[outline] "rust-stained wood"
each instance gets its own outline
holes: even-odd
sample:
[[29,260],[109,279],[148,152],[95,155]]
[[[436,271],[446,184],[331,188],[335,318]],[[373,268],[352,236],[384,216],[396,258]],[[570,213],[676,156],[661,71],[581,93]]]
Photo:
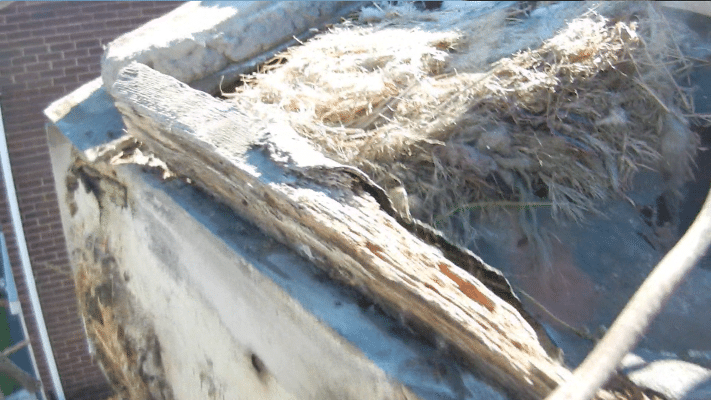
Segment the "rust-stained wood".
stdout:
[[[369,295],[386,309],[427,329],[456,349],[478,370],[520,399],[542,399],[570,375],[570,371],[547,355],[532,327],[517,309],[450,260],[458,252],[451,248],[437,247],[412,234],[413,228],[389,212],[358,171],[327,159],[285,124],[258,120],[248,109],[220,101],[142,65],[133,63],[121,71],[111,91],[129,133],[148,146],[175,171],[188,177],[266,232],[310,259],[333,277]],[[608,392],[598,392],[598,398],[625,398]]]

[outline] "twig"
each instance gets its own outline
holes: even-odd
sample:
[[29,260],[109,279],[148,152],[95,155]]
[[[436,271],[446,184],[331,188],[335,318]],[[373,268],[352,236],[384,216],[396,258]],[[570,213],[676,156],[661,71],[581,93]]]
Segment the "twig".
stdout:
[[675,289],[703,255],[711,242],[711,191],[709,191],[704,205],[691,226],[680,240],[657,265],[623,310],[602,339],[569,379],[549,396],[546,400],[589,400],[605,382],[612,376],[623,357],[635,346]]
[[2,351],[2,355],[6,356],[10,357],[9,356],[30,344],[29,339],[25,339],[25,340],[7,348]]
[[372,113],[360,119],[355,120],[346,125],[347,128],[356,129],[361,129],[365,130],[379,118],[384,117],[382,114],[386,108],[392,109],[395,104],[406,96],[414,88],[421,83],[417,80],[409,85],[404,91],[397,95],[391,96],[389,100],[381,102],[379,106],[374,109]]
[[596,341],[596,338],[591,335],[587,332],[578,329],[568,324],[564,321],[560,319],[551,312],[543,305],[530,295],[518,287],[515,286],[514,288],[551,318],[559,324],[565,328],[571,331],[578,336],[584,339],[594,342]]
[[37,392],[41,387],[41,382],[33,377],[23,370],[15,365],[8,357],[3,354],[0,354],[0,371],[13,379],[30,392]]
[[[662,71],[666,74],[670,81],[676,89],[687,110],[692,111],[693,113],[693,108],[689,103],[682,89],[678,85],[672,74],[664,64],[659,63],[660,64],[655,64],[661,66]],[[648,51],[646,43],[641,36],[639,39],[642,42],[644,51],[648,58],[651,60],[651,56]],[[650,89],[646,88],[648,91]]]
[[435,225],[436,225],[442,222],[447,218],[461,211],[477,208],[496,207],[514,207],[518,208],[539,207],[551,207],[553,202],[539,202],[531,201],[533,202],[510,201],[502,200],[500,201],[484,201],[468,203],[454,209],[443,216],[435,219]]
[[639,79],[635,77],[632,81],[636,83],[648,92],[664,110],[668,113],[670,113],[669,109],[664,103],[644,82]]

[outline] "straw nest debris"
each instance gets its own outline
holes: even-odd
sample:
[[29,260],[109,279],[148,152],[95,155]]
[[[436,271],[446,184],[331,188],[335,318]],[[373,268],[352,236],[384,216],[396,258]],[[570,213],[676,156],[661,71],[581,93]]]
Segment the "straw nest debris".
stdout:
[[590,5],[550,4],[525,17],[515,8],[468,11],[464,8],[421,13],[408,4],[370,8],[300,46],[290,48],[257,73],[244,77],[244,84],[226,97],[262,111],[264,118],[287,118],[293,127],[335,160],[360,168],[388,190],[406,190],[412,216],[436,226],[461,244],[471,245],[475,221],[485,215],[549,206],[553,217],[581,221],[607,199],[624,198],[636,172],[643,168],[661,171],[674,186],[691,177],[691,165],[699,140],[688,128],[687,116],[694,111],[690,94],[676,82],[692,66],[679,49],[674,28],[648,3],[606,3],[589,12]]

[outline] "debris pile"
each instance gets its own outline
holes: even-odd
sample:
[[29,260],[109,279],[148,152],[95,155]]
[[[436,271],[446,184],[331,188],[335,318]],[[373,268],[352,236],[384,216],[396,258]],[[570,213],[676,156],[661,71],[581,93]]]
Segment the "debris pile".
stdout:
[[[470,246],[475,230],[472,225],[482,216],[539,206],[549,206],[554,217],[580,221],[606,199],[624,198],[635,174],[643,167],[663,172],[672,190],[691,177],[691,165],[699,140],[688,128],[687,116],[694,112],[690,94],[676,83],[692,64],[683,56],[671,25],[650,4],[607,3],[570,19],[570,5],[554,4],[535,11],[527,17],[517,9],[490,10],[477,17],[458,8],[423,13],[408,5],[363,10],[357,20],[348,20],[303,45],[287,49],[271,66],[244,78],[244,84],[226,96],[262,111],[264,118],[287,118],[297,131],[317,144],[329,157],[361,169],[388,190],[406,190],[411,215],[441,229],[454,240]],[[544,30],[530,26],[535,22],[548,28],[558,20],[563,28],[536,47],[502,57],[502,48],[524,48]],[[547,13],[532,21],[535,12]]]

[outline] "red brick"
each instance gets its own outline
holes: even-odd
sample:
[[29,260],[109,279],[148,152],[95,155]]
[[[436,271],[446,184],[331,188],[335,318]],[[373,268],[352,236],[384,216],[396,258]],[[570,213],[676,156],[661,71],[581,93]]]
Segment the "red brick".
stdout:
[[49,48],[45,45],[38,45],[40,46],[27,47],[23,49],[23,55],[27,56],[28,55],[35,55],[45,53],[47,53],[48,49]]
[[[58,297],[56,300],[58,308],[66,310],[64,321],[60,321],[60,323],[56,325],[53,332],[57,333],[61,338],[57,342],[64,344],[75,342],[77,338],[83,338],[83,331],[76,325],[79,325],[79,317],[76,305],[76,299],[71,288],[63,289],[63,297]],[[72,325],[68,323],[72,321]],[[74,347],[70,345],[70,349]]]
[[44,38],[44,42],[51,45],[54,44],[62,43],[66,43],[71,41],[70,37],[71,36],[64,33],[54,35],[50,36],[45,36]]
[[95,55],[90,55],[85,57],[77,58],[77,65],[85,65],[89,68],[92,64],[99,65],[100,63],[100,57],[99,57]]
[[18,196],[21,203],[29,204],[41,201],[44,201],[45,199],[43,194],[30,194],[32,195],[22,196]]
[[25,72],[25,66],[21,64],[22,65],[17,65],[10,67],[9,66],[0,68],[0,74],[6,74],[8,77],[13,76],[17,74]]
[[[48,200],[43,202],[36,203],[35,206],[38,210],[43,209],[53,211],[57,209],[57,200],[56,198],[52,198]],[[48,181],[45,185],[44,183],[37,185],[45,188],[48,188],[52,187],[50,183]]]
[[[61,290],[66,290],[66,288],[56,285],[57,281],[61,281],[64,275],[47,268],[41,268],[40,265],[35,265],[33,270],[37,271],[41,269],[54,275],[51,277],[52,282],[48,284],[44,291],[52,292],[44,295],[45,300],[53,299],[45,308],[45,314],[51,310],[51,316],[46,318],[51,322],[52,320],[60,322],[72,316],[72,307],[75,303],[74,299],[68,297],[66,292],[61,292]],[[56,327],[53,328],[52,332],[55,340],[63,343],[69,342],[73,339],[72,335],[76,330],[66,326],[63,333]]]
[[81,12],[85,14],[92,14],[106,11],[108,4],[104,3],[100,3],[94,5],[81,7]]
[[24,56],[12,58],[12,65],[23,65],[37,62],[37,55],[26,55],[28,56]]
[[23,218],[29,219],[32,218],[38,218],[49,215],[49,211],[47,210],[34,210],[36,211],[32,211],[25,213],[23,213]]
[[97,48],[93,48],[89,49],[89,54],[92,55],[103,55],[104,51],[105,50],[101,47],[95,47]]
[[16,13],[10,16],[9,17],[9,22],[13,23],[17,23],[26,22],[30,20],[30,13],[29,13],[24,10],[21,11]]
[[[37,116],[41,112],[41,108],[35,104],[35,108],[31,109],[23,108],[16,111],[12,111],[12,117],[17,119],[21,121],[29,119],[32,119]],[[16,125],[11,121],[7,123],[8,127],[15,127]]]
[[47,160],[46,157],[38,156],[34,156],[30,157],[16,158],[14,162],[15,162],[14,168],[35,169],[33,168],[40,167],[46,165]]
[[[55,261],[60,259],[56,257],[56,254],[34,254],[30,256],[32,261],[37,263],[48,262],[57,262]],[[43,226],[36,226],[31,228],[35,229],[43,230],[46,228]],[[26,232],[29,232],[29,229],[25,229]]]
[[78,66],[66,68],[64,69],[66,77],[67,76],[75,76],[80,73],[84,73],[89,71],[89,67],[85,65],[78,65]]
[[[18,98],[18,102],[14,101],[10,103],[11,108],[20,107],[22,103],[22,100],[26,100],[30,97],[40,93],[39,89],[33,88],[30,84],[29,87],[21,91],[16,91],[15,94]],[[15,76],[20,75],[19,73]]]
[[[20,160],[27,157],[36,156],[49,156],[47,146],[42,146],[40,147],[36,147],[24,148],[20,151],[14,151],[12,154],[14,159]],[[28,187],[25,181],[22,186],[19,181],[16,185],[20,188]],[[37,177],[29,182],[34,182],[41,183],[41,177]]]
[[85,30],[83,26],[83,19],[78,19],[74,16],[73,19],[65,25],[60,28],[62,33],[71,35],[74,34],[78,34],[84,32]]
[[0,59],[10,59],[14,57],[18,57],[22,55],[21,50],[19,49],[0,49]]
[[28,136],[20,138],[8,142],[8,148],[12,151],[17,149],[26,147],[46,145],[47,142],[45,137],[35,136]]
[[[68,290],[64,293],[60,291],[62,289],[54,288],[50,282],[48,293],[42,295],[42,301],[46,304],[50,304],[57,309],[65,309],[76,304],[75,298],[73,295],[69,296],[70,291]],[[69,326],[64,327],[55,328],[54,339],[60,341],[70,339],[76,335],[76,328]]]
[[[4,60],[0,59],[0,88],[2,88],[6,85],[12,82],[11,76],[9,71],[20,68],[21,70],[25,69],[21,66],[11,67],[9,60]],[[12,74],[19,72],[20,71],[16,71]]]
[[[55,224],[61,224],[61,219],[58,213],[52,215],[43,221],[47,227],[52,226]],[[66,252],[66,248],[62,248],[60,252]],[[46,197],[45,200],[49,200]]]
[[64,244],[58,244],[60,245],[55,245],[48,247],[47,246],[44,250],[47,252],[54,252],[65,251],[66,249],[66,245]]
[[60,3],[64,5],[59,7],[54,10],[56,16],[61,17],[66,16],[70,16],[77,17],[81,9],[81,5],[85,2],[67,2],[65,3]]
[[[55,27],[62,28],[77,21],[75,16],[65,16],[61,17],[53,18],[42,21],[46,26],[51,26]],[[37,21],[31,21],[27,23],[20,24],[20,29],[32,29],[27,27],[38,23]]]
[[97,32],[89,31],[83,29],[77,33],[73,33],[69,35],[70,40],[73,41],[77,41],[97,38]]
[[14,47],[20,47],[15,44],[16,41],[26,39],[28,38],[28,33],[24,31],[18,31],[14,32],[10,32],[6,33],[6,38],[7,36],[8,43]]
[[89,73],[84,73],[77,75],[79,82],[87,82],[91,81],[96,78],[100,77],[100,74],[95,72],[87,72]]
[[19,29],[19,25],[16,23],[12,23],[10,24],[6,24],[0,25],[0,32],[13,32],[18,30]]
[[57,52],[53,52],[55,53],[49,53],[41,54],[37,55],[37,57],[38,61],[42,62],[43,61],[51,61],[60,60],[62,57],[61,53]]
[[55,11],[53,10],[40,10],[42,11],[33,12],[30,16],[32,20],[40,20],[45,23],[47,23],[56,18],[59,17]]
[[136,9],[132,9],[130,10],[122,11],[121,16],[122,14],[122,18],[131,19],[131,18],[135,18],[141,16],[141,10]]
[[106,23],[103,21],[95,21],[93,22],[83,23],[81,24],[81,28],[88,31],[100,31],[106,28]]
[[54,44],[50,45],[50,51],[53,52],[62,52],[66,50],[71,50],[75,48],[75,44],[71,42],[64,42],[66,43],[62,43]]
[[[58,68],[48,68],[47,71],[43,72],[42,75],[43,78],[50,78],[63,76],[64,73],[62,68],[56,69]],[[50,79],[50,83],[51,85],[51,81]]]
[[[35,226],[35,227],[24,229],[25,235],[27,236],[39,234],[47,229],[43,226]],[[35,259],[33,255],[30,255],[31,259]],[[40,261],[44,261],[42,260],[37,260]]]
[[20,47],[26,47],[40,45],[44,43],[44,42],[42,38],[35,38],[27,37],[27,33],[25,37],[25,38],[19,40],[15,40],[11,42],[12,47],[13,46]]
[[125,11],[129,10],[130,6],[131,5],[126,2],[109,2],[106,7],[107,11],[120,11],[119,16],[122,16]]
[[[26,134],[25,130],[30,130],[34,127],[38,126],[38,122],[36,121],[27,120],[27,115],[41,112],[41,107],[37,104],[35,96],[39,95],[39,89],[33,88],[18,92],[17,96],[21,96],[21,100],[15,101],[8,106],[8,110],[13,111],[8,117],[7,115],[6,124],[13,130],[7,132],[8,139],[17,136],[18,133],[23,136]],[[20,94],[22,93],[29,93],[26,95]],[[34,126],[30,124],[34,122]]]
[[37,28],[37,22],[35,21],[30,21],[28,17],[26,22],[20,22],[18,25],[18,30],[22,31],[31,32],[36,26]]
[[48,62],[41,62],[34,64],[26,65],[25,68],[27,72],[35,72],[48,71],[50,68],[50,63]]
[[88,56],[88,49],[84,48],[82,49],[72,50],[63,52],[64,59],[77,58],[85,56]]
[[95,20],[99,20],[104,21],[118,18],[119,14],[115,11],[109,11],[105,12],[101,12],[93,14],[92,18]]
[[[33,86],[39,88],[43,89],[47,89],[52,87],[52,80],[50,77],[45,76],[49,72],[42,72],[42,77],[44,77],[33,82]],[[49,93],[44,93],[47,94]]]
[[76,43],[76,48],[78,49],[91,47],[95,47],[99,46],[99,40],[97,39],[90,39],[86,40],[78,41]]
[[[39,248],[41,248],[53,245],[53,244],[52,240],[43,240],[45,241],[39,240],[41,241],[37,241],[29,242],[27,244],[29,249],[32,250]],[[26,217],[29,218],[31,217]]]
[[[49,99],[46,105],[48,106],[52,102],[57,99],[63,97],[70,92],[65,91],[62,87],[57,87],[53,86],[52,82],[52,78],[47,78],[49,87],[43,88],[42,87],[42,91],[47,95]],[[45,80],[43,79],[37,82],[44,82]]]
[[77,64],[76,59],[62,59],[64,60],[52,61],[51,66],[52,69],[62,69],[68,67],[76,66]]
[[43,27],[45,28],[31,30],[31,33],[32,37],[40,37],[44,38],[46,43],[46,39],[48,36],[52,36],[57,33],[57,29],[53,27]]
[[27,81],[37,79],[39,78],[39,74],[36,72],[27,72],[29,73],[16,74],[13,78],[17,81]]

